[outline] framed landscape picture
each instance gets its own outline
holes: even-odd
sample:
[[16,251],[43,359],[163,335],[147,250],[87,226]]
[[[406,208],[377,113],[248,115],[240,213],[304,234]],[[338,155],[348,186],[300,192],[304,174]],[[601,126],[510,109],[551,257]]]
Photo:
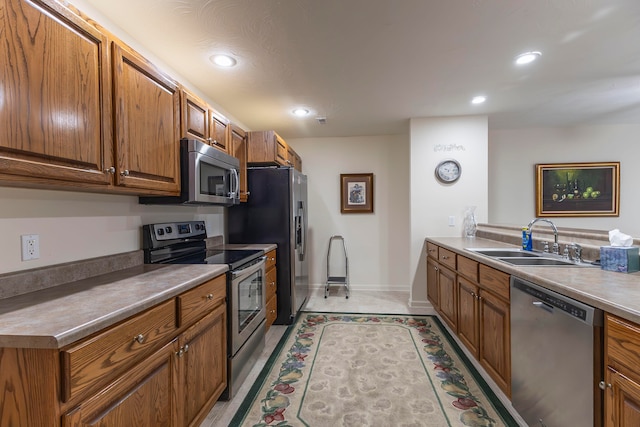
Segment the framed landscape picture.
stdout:
[[572,163],[536,164],[536,216],[541,217],[592,216],[619,216],[620,162],[598,162],[594,163]]
[[373,173],[366,173],[362,174],[340,174],[341,190],[341,213],[373,213]]

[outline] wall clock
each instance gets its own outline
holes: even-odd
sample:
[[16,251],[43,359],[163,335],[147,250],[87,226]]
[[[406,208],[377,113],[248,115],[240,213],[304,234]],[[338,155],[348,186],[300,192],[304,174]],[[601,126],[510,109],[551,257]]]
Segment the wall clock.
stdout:
[[435,171],[435,176],[440,182],[448,184],[453,183],[458,180],[461,174],[461,166],[457,161],[452,159],[448,159],[441,162],[436,166]]

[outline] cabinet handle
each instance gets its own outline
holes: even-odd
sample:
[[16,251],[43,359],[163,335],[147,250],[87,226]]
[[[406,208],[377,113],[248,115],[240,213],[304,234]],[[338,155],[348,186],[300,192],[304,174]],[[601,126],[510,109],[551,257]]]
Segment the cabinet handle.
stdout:
[[212,300],[214,298],[213,294],[210,293],[206,295],[206,299],[208,300]]
[[478,297],[477,296],[474,292],[471,292],[471,296],[474,298]]
[[449,259],[449,256],[444,256],[443,254],[442,259],[444,260]]
[[433,268],[435,269],[433,270],[438,271],[438,267],[437,266]]
[[601,390],[605,390],[606,388],[610,388],[613,386],[609,383],[605,383],[604,381],[600,381],[599,383],[599,387]]
[[110,174],[115,174],[116,170],[115,167],[112,166],[110,167],[104,171],[105,173]]
[[182,348],[177,352],[175,353],[177,357],[181,358],[183,356],[184,352],[183,348]]
[[189,345],[187,343],[184,347],[184,353],[187,353],[189,349]]
[[120,175],[123,176],[129,176],[130,172],[127,170],[125,170],[121,172]]
[[143,334],[140,334],[135,337],[134,336],[134,341],[138,342],[139,344],[143,344],[145,340],[145,338]]

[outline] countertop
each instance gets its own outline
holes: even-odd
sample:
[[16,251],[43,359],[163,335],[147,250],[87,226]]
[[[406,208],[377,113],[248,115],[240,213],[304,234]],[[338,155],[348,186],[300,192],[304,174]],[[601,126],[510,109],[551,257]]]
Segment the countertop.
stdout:
[[137,266],[85,279],[0,300],[0,347],[37,348],[60,348],[164,301],[226,272],[229,268],[225,265],[192,264],[188,265],[149,265],[143,264]]
[[490,266],[507,273],[535,283],[541,286],[636,323],[640,323],[640,272],[632,273],[621,273],[602,270],[600,267],[550,266],[551,267],[535,266],[525,267],[512,265],[502,261],[467,250],[466,248],[518,247],[494,240],[480,238],[430,237],[425,240],[448,249],[452,250],[466,257]]

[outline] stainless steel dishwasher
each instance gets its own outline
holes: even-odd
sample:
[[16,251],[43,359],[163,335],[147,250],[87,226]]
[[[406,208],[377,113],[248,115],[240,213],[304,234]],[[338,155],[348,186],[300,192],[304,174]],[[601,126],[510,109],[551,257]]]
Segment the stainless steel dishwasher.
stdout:
[[511,276],[511,332],[512,404],[529,426],[544,427],[599,426],[601,422],[594,417],[594,410],[601,407],[602,396],[597,386],[602,377],[601,339],[603,319],[602,311],[519,278]]

